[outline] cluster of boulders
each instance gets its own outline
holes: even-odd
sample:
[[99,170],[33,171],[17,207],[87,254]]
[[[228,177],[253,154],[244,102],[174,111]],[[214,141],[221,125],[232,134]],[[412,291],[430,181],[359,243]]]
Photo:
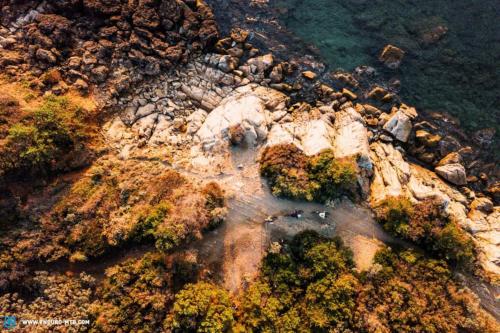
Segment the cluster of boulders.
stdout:
[[268,138],[269,128],[276,119],[276,114],[286,113],[286,103],[288,98],[283,94],[275,90],[253,84],[236,89],[231,95],[222,100],[218,107],[209,113],[202,125],[196,133],[195,138],[200,141],[205,150],[209,150],[216,145],[230,141],[234,144],[239,144],[245,142],[250,145],[254,146]]
[[[173,70],[162,73],[148,80],[148,84],[131,89],[129,93],[109,99],[110,104],[123,111],[112,123],[108,124],[108,130],[114,142],[119,142],[120,149],[141,146],[145,144],[156,145],[167,143],[177,146],[189,145],[190,141],[200,137],[194,135],[210,112],[218,107],[224,99],[232,93],[235,88],[239,87],[256,85],[284,90],[293,89],[283,82],[296,68],[287,62],[277,62],[271,54],[261,55],[259,50],[250,43],[251,35],[246,31],[239,29],[233,29],[229,37],[217,41],[213,47],[214,51],[193,59],[184,65],[178,66]],[[124,136],[131,140],[124,145]],[[286,111],[281,111],[281,117],[286,116]],[[345,100],[342,94],[339,99]]]
[[[397,94],[391,89],[375,84],[363,89],[358,82],[360,76],[337,73],[333,76],[342,79],[346,86],[350,86],[356,94],[343,87],[343,92],[348,92],[352,101],[358,101],[354,106],[363,117],[369,131],[370,142],[379,140],[388,143],[392,143],[406,150],[410,155],[429,167],[434,169],[437,174],[454,185],[460,186],[469,185],[476,191],[486,191],[498,197],[495,180],[495,166],[484,162],[480,158],[480,147],[489,146],[493,142],[494,131],[487,129],[477,132],[472,138],[463,133],[455,122],[449,116],[437,113],[423,117],[416,112],[415,108],[398,101]],[[321,85],[324,91],[331,91],[334,96],[339,93]],[[321,94],[317,94],[323,102],[330,102]],[[331,106],[336,106],[340,102],[334,102]]]
[[234,89],[240,86],[248,86],[251,78],[241,76],[231,72],[222,71],[219,67],[219,63],[213,60],[222,58],[220,54],[209,53],[171,72],[162,74],[149,81],[148,86],[138,87],[130,93],[116,100],[116,105],[124,110],[117,116],[109,130],[110,135],[116,139],[115,141],[123,143],[123,133],[130,131],[130,145],[135,146],[133,141],[139,141],[138,145],[142,146],[146,143],[157,146],[162,144],[187,145],[193,140],[193,136],[201,126],[208,113],[217,108],[225,97],[230,95]]
[[[163,0],[159,1],[141,0],[130,1],[78,0],[62,0],[48,3],[40,1],[26,1],[26,6],[30,5],[31,11],[21,6],[9,6],[7,1],[1,1],[4,28],[1,30],[0,45],[5,49],[18,52],[18,58],[13,61],[0,60],[0,66],[9,73],[13,74],[26,68],[18,68],[22,63],[29,63],[29,69],[35,76],[40,75],[50,68],[57,68],[62,74],[64,83],[59,82],[56,84],[74,84],[76,88],[86,92],[89,84],[104,85],[112,95],[123,92],[146,77],[156,75],[180,62],[186,62],[192,54],[199,54],[201,50],[213,45],[218,40],[218,29],[211,10],[203,1],[191,1]],[[2,52],[1,58],[8,52]],[[24,11],[19,13],[21,7]]]

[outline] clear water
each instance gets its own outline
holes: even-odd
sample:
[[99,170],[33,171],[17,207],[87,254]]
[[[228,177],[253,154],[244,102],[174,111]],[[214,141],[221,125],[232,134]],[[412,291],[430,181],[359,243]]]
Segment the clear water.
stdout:
[[[275,0],[273,5],[281,9],[281,19],[287,28],[306,42],[316,46],[325,62],[333,69],[341,68],[349,71],[360,65],[372,65],[389,78],[396,77],[402,81],[402,97],[409,103],[430,111],[445,111],[459,118],[463,127],[472,130],[488,127],[496,127],[498,136],[500,119],[500,1],[496,0],[343,0]],[[393,71],[384,69],[376,59],[382,47],[389,43],[406,50],[407,54],[400,69]],[[427,45],[421,41],[425,33],[439,26],[444,26],[449,30],[439,41]]]

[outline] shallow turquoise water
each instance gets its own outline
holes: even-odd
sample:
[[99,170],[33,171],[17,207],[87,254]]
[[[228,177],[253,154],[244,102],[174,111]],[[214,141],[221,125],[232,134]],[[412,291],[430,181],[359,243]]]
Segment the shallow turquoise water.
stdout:
[[[471,0],[283,0],[275,0],[275,6],[286,9],[281,18],[286,27],[307,42],[317,47],[326,63],[333,69],[341,68],[349,71],[360,65],[372,65],[389,78],[394,75],[402,81],[401,94],[404,100],[420,108],[435,111],[445,111],[459,118],[463,127],[470,130],[494,126],[500,132],[500,79],[500,0],[475,1]],[[384,70],[376,59],[382,47],[390,43],[405,50],[407,54],[400,69],[393,71]],[[426,43],[423,39],[440,26],[447,28],[447,33],[433,43]]]

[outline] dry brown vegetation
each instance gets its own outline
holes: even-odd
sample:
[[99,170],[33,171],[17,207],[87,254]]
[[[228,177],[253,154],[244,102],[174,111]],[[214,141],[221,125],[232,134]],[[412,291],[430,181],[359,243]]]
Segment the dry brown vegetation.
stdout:
[[[49,186],[51,199],[41,211],[24,209],[23,214],[31,220],[10,228],[8,235],[2,235],[0,249],[0,285],[7,287],[25,272],[23,264],[35,262],[50,262],[58,260],[85,261],[101,256],[113,248],[127,246],[132,243],[154,243],[160,251],[171,251],[183,242],[200,237],[202,232],[216,226],[223,221],[225,213],[225,203],[223,190],[215,183],[210,183],[203,187],[191,183],[178,173],[166,167],[159,161],[120,160],[113,156],[103,156],[90,168],[78,176],[67,185],[58,183]],[[34,205],[34,209],[41,209],[39,205]]]

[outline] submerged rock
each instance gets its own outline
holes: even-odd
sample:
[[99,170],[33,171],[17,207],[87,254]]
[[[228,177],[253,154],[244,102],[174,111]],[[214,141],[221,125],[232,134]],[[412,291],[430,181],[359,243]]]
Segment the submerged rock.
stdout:
[[303,73],[302,71],[302,76],[307,79],[312,80],[314,80],[317,76],[317,74],[311,71],[304,71]]
[[399,67],[404,57],[405,53],[403,50],[395,46],[389,44],[384,47],[384,48],[379,57],[379,60],[384,63],[384,65],[388,67],[388,68],[395,69]]

